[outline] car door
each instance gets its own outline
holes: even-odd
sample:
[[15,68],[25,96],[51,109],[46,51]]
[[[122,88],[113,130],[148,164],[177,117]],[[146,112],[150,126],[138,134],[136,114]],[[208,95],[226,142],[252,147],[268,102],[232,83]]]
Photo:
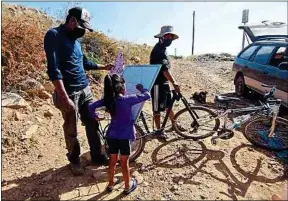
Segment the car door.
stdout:
[[277,98],[281,99],[284,104],[288,106],[288,70],[286,69],[280,69],[279,66],[282,62],[287,62],[287,59],[283,56],[288,53],[288,49],[287,46],[279,46],[273,53],[269,63],[267,66],[268,71],[268,75],[267,79],[272,80],[273,80],[277,88],[274,95],[276,99]]
[[262,45],[258,50],[254,56],[249,60],[251,60],[249,64],[248,68],[254,70],[249,74],[252,79],[249,84],[251,88],[252,88],[256,91],[263,94],[268,90],[262,86],[263,84],[270,85],[275,85],[277,81],[273,78],[269,77],[271,73],[275,74],[276,69],[272,69],[267,65],[269,62],[273,52],[274,51],[276,47],[273,45]]
[[[245,83],[249,88],[251,83],[254,78],[254,76],[257,72],[254,71],[258,69],[254,69],[252,65],[250,60],[253,56],[257,50],[261,46],[254,44],[253,44],[244,49],[242,52],[240,52],[235,61],[233,66],[233,70],[237,72],[242,72],[244,77]],[[253,68],[250,68],[251,67]]]

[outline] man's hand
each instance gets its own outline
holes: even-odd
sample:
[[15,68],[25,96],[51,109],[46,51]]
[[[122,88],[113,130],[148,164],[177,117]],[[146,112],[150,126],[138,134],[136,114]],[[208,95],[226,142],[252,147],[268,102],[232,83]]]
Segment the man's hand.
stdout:
[[75,105],[73,101],[69,98],[64,98],[62,101],[63,104],[62,105],[64,111],[66,112],[70,112],[75,110]]
[[104,69],[105,70],[109,71],[116,66],[112,64],[109,64],[105,66]]
[[175,90],[175,92],[179,93],[180,91],[180,87],[178,83],[174,82],[173,85],[173,86]]

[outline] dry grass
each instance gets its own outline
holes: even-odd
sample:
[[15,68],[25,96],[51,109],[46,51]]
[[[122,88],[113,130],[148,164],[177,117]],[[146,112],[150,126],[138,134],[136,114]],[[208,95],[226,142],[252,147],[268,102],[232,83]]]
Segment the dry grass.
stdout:
[[[46,60],[43,42],[45,34],[49,28],[55,26],[55,19],[49,17],[44,13],[35,9],[26,8],[22,6],[14,6],[7,4],[2,4],[2,48],[1,53],[2,67],[2,91],[10,90],[15,87],[19,81],[28,78],[33,78],[42,83],[48,82],[48,78],[46,72]],[[120,49],[124,55],[125,64],[145,64],[149,63],[149,55],[152,48],[144,44],[144,45],[133,44],[128,42],[114,40],[99,32],[94,32],[85,35],[82,41],[82,46],[84,51],[91,60],[97,63],[105,64],[110,63],[114,63]],[[90,71],[88,74],[92,75],[96,81],[101,81],[105,73],[97,71]]]

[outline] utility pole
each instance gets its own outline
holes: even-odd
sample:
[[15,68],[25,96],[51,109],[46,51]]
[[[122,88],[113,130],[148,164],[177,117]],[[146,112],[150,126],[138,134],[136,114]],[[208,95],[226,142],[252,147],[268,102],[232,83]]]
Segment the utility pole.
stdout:
[[177,55],[177,49],[175,47],[175,58]]
[[192,33],[192,55],[194,55],[194,44],[195,30],[195,11],[193,11],[193,18]]

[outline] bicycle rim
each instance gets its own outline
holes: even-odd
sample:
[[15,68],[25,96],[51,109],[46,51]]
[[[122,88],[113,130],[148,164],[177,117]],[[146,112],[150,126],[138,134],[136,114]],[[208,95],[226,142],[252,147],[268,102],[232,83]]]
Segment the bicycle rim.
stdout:
[[255,119],[250,122],[245,126],[244,135],[247,139],[249,141],[256,146],[270,150],[281,150],[288,149],[288,120],[284,119],[285,118],[277,117],[276,120],[276,124],[274,133],[272,137],[268,136],[271,126],[271,121],[269,118],[265,117],[260,117],[256,119]]
[[211,110],[207,108],[199,106],[199,107],[195,106],[197,107],[190,107],[194,114],[197,114],[197,119],[198,123],[209,121],[208,122],[203,125],[199,126],[195,126],[194,124],[195,122],[193,118],[190,114],[188,109],[186,108],[185,108],[181,110],[175,115],[173,123],[176,133],[185,138],[190,139],[202,139],[210,136],[214,134],[218,129],[220,125],[220,120],[218,119],[208,121],[218,116],[218,115]]

